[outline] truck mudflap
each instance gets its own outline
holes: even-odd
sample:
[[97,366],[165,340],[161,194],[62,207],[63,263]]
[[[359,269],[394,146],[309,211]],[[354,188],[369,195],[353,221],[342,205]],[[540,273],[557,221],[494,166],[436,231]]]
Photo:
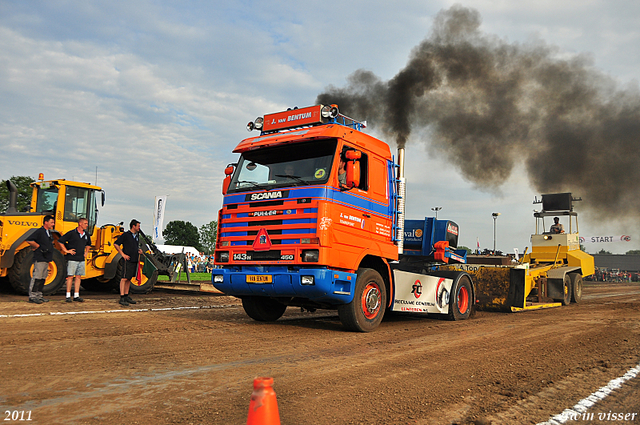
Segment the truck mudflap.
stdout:
[[240,266],[218,269],[214,269],[212,273],[212,282],[215,288],[228,295],[240,296],[293,297],[304,298],[322,304],[349,304],[352,300],[358,274],[321,268],[294,268],[286,266]]
[[[448,272],[441,273],[435,272],[431,275],[410,272],[394,269],[394,293],[391,305],[390,310],[396,312],[418,313],[429,314],[448,314],[450,305],[454,298],[452,292],[455,284],[459,278],[467,273],[455,272],[454,273]],[[466,302],[465,311],[471,308],[471,303]],[[467,294],[467,298],[471,300],[471,294]]]

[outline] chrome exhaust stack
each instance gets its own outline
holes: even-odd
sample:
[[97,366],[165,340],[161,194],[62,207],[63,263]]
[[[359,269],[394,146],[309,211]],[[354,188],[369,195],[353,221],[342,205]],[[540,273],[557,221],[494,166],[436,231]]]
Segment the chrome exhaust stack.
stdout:
[[406,183],[404,173],[405,148],[398,148],[398,183],[397,187],[398,201],[397,205],[398,215],[397,225],[398,229],[397,237],[398,241],[398,253],[403,255],[404,247],[404,238],[405,216],[405,205]]

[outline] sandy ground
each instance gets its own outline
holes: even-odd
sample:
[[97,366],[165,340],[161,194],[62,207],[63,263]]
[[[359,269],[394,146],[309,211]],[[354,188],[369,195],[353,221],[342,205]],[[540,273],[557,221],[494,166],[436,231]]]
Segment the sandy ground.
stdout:
[[[63,294],[52,296],[49,303],[38,305],[26,303],[26,297],[0,293],[0,402],[4,423],[11,423],[14,410],[35,424],[245,424],[254,377],[273,376],[282,424],[533,424],[547,421],[640,363],[640,284],[586,284],[582,304],[517,314],[478,311],[469,321],[455,322],[415,316],[388,316],[377,331],[365,334],[344,331],[334,311],[303,312],[291,307],[277,323],[257,323],[248,318],[236,298],[218,295],[161,291],[137,297],[138,305],[121,309],[115,295],[83,293],[86,303],[65,303]],[[614,423],[640,423],[640,375],[589,409],[595,419],[567,422],[585,424]],[[598,413],[636,413],[634,421],[598,420]]]

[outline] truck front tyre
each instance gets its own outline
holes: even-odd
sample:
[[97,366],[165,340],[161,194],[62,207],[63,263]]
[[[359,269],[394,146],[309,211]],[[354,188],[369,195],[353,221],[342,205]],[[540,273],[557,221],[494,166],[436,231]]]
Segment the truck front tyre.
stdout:
[[472,291],[472,287],[470,279],[468,276],[462,276],[456,283],[455,290],[453,293],[449,307],[449,311],[448,316],[450,320],[466,320],[470,315],[473,303]]
[[342,323],[348,330],[362,332],[369,332],[375,330],[379,325],[383,318],[387,302],[387,295],[384,281],[381,276],[376,270],[367,268],[358,270],[353,300],[348,304],[342,305],[338,307],[339,318]]
[[[17,253],[14,259],[14,263],[9,271],[8,276],[11,284],[15,291],[24,295],[28,294],[32,273],[34,252],[29,248],[25,248]],[[53,249],[53,259],[48,266],[48,273],[43,290],[43,295],[49,295],[57,292],[64,283],[66,272],[64,257],[59,251]]]
[[571,282],[571,302],[580,303],[582,299],[582,295],[583,281],[581,273],[570,273],[569,275]]
[[284,313],[287,307],[287,306],[273,299],[265,297],[256,297],[251,296],[242,298],[242,304],[245,311],[248,316],[257,321],[266,322],[270,322],[278,320]]

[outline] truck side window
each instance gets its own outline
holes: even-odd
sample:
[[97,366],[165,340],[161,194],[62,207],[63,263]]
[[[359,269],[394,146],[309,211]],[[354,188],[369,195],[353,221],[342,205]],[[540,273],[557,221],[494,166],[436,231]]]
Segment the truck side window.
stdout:
[[[366,153],[359,149],[357,149],[361,151],[361,158],[359,159],[360,167],[360,184],[356,187],[364,191],[368,191],[369,187],[368,180],[368,157]],[[345,152],[350,149],[356,149],[346,146],[344,146],[342,150],[341,157],[344,161],[346,157]]]

